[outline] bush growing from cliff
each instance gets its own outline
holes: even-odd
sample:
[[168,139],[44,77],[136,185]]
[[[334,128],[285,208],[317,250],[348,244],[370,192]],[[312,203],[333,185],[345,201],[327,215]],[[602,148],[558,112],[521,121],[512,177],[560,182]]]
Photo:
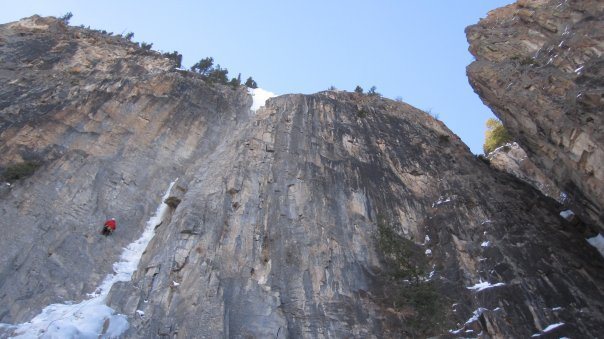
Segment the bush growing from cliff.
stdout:
[[354,92],[359,94],[363,94],[364,91],[362,87],[357,85],[354,91]]
[[392,288],[388,297],[388,301],[395,309],[403,311],[406,315],[405,319],[410,328],[423,334],[436,333],[445,318],[445,301],[446,297],[439,293],[434,282],[425,279],[428,262],[422,247],[407,239],[397,234],[382,216],[378,216],[377,233],[376,238],[378,246],[384,258],[388,274],[393,280],[396,288]]
[[372,86],[368,92],[366,93],[370,96],[381,96],[381,94],[376,91],[376,86]]
[[134,36],[134,33],[132,32],[128,32],[130,33],[127,33],[124,37],[126,40],[131,41]]
[[533,58],[529,56],[519,56],[517,55],[510,58],[511,60],[519,63],[520,65],[525,66],[539,66],[539,65],[538,61]]
[[151,43],[141,42],[141,48],[145,50],[151,50],[151,49],[153,45],[153,43]]
[[176,65],[176,68],[181,68],[182,64],[182,54],[181,54],[176,51],[170,53],[167,52],[162,54],[169,59],[174,61]]
[[40,166],[37,162],[30,161],[22,162],[10,165],[5,169],[2,175],[2,179],[9,182],[13,182],[17,180],[31,176]]
[[445,144],[450,142],[450,136],[448,135],[443,134],[439,134],[438,139],[440,143],[444,143]]
[[483,146],[483,150],[485,154],[488,154],[494,150],[498,147],[503,145],[514,140],[512,138],[503,125],[499,120],[493,118],[489,118],[486,122],[487,129],[485,133],[485,142]]
[[181,202],[181,199],[177,198],[178,197],[170,196],[172,197],[168,197],[164,202],[166,204],[170,207],[174,209],[178,207],[178,206]]
[[426,260],[421,251],[412,241],[398,235],[384,219],[380,218],[378,222],[377,242],[382,252],[394,278],[408,280],[414,283],[419,283],[421,278],[424,274],[426,264]]

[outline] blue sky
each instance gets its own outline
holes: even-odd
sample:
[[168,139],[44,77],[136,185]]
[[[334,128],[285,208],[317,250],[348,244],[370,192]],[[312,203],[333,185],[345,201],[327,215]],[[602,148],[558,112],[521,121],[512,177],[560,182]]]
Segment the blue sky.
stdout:
[[0,14],[0,22],[4,23],[35,14],[59,16],[69,11],[73,12],[72,25],[83,25],[118,33],[135,32],[134,41],[153,42],[153,49],[165,51],[176,50],[183,54],[186,67],[204,57],[211,56],[234,77],[241,72],[244,79],[251,74],[261,87],[278,94],[319,92],[333,85],[338,89],[351,90],[357,85],[367,89],[374,85],[380,93],[389,98],[402,98],[405,102],[438,115],[445,124],[464,140],[474,153],[481,153],[486,119],[492,116],[490,109],[484,106],[468,84],[464,69],[473,59],[468,50],[463,28],[475,23],[490,10],[514,2],[510,0],[460,0],[456,1],[434,0],[319,1],[315,0],[297,1],[276,0],[266,1],[141,1],[22,0],[5,3]]

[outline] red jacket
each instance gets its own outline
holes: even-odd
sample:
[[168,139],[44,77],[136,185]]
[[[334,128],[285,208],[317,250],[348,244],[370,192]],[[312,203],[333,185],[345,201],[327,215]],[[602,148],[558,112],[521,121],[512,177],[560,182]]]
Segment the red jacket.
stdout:
[[105,222],[104,226],[111,229],[113,232],[116,228],[116,221],[112,219],[110,219]]

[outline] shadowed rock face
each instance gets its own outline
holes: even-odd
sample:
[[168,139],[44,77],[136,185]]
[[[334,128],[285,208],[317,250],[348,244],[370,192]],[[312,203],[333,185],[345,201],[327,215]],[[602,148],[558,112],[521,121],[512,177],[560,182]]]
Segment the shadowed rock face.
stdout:
[[528,153],[532,160],[544,170],[571,199],[572,208],[586,221],[604,229],[604,135],[602,130],[604,106],[604,2],[596,0],[571,0],[531,1],[525,0],[493,11],[476,25],[468,27],[466,31],[471,52],[477,59],[466,69],[471,84],[482,99],[495,113]]
[[[0,81],[1,100],[10,104],[0,114],[6,123],[0,131],[2,166],[34,155],[43,164],[31,177],[16,182],[0,198],[1,244],[0,307],[3,322],[25,322],[48,303],[83,299],[100,281],[125,244],[137,238],[164,188],[177,177],[168,218],[158,227],[131,281],[115,284],[108,299],[108,305],[129,317],[128,337],[403,337],[445,334],[527,337],[555,323],[565,323],[550,333],[575,337],[595,337],[604,326],[602,313],[604,261],[574,227],[559,216],[559,206],[520,180],[491,168],[473,156],[465,145],[440,122],[409,105],[381,98],[333,91],[307,95],[286,95],[271,99],[254,114],[250,114],[251,98],[245,91],[210,85],[190,73],[172,71],[168,60],[122,40],[65,26],[53,19],[32,18],[0,27],[2,58],[8,58],[24,44],[51,45],[43,56],[54,61],[48,68],[39,55],[12,65],[10,79],[28,79],[28,86]],[[118,232],[107,240],[97,234],[101,222],[110,215],[118,218]],[[99,58],[89,64],[75,57],[81,48],[96,50],[83,55]],[[49,102],[54,106],[42,115],[36,107]],[[60,100],[44,93],[51,90],[63,95]],[[82,69],[74,75],[65,64]],[[118,55],[114,61],[106,53]]]

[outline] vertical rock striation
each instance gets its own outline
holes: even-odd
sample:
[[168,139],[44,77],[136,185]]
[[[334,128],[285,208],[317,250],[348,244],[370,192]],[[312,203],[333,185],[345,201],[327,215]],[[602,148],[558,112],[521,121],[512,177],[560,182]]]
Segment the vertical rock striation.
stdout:
[[[252,98],[243,90],[208,84],[192,73],[174,71],[168,59],[116,37],[66,26],[52,18],[34,17],[0,27],[0,59],[0,101],[0,167],[31,158],[42,165],[31,177],[17,181],[0,196],[0,253],[0,322],[25,322],[49,303],[85,299],[115,263],[122,247],[138,237],[166,184],[180,178],[166,202],[172,208],[158,226],[131,281],[116,283],[107,297],[108,305],[127,316],[130,324],[126,337],[285,337],[338,338],[420,337],[439,335],[521,337],[544,333],[573,337],[596,337],[604,326],[604,260],[558,212],[559,205],[511,175],[496,171],[474,157],[463,143],[440,122],[406,104],[374,96],[332,91],[308,95],[285,95],[268,100],[264,108],[251,112]],[[118,218],[118,232],[107,239],[97,234],[99,225],[108,215]]]
[[544,170],[571,199],[572,207],[586,221],[604,230],[604,138],[603,130],[604,94],[604,2],[596,0],[525,0],[493,11],[477,24],[466,29],[471,52],[477,59],[466,69],[471,84],[482,99],[494,112],[529,154],[530,158]]
[[[159,229],[133,281],[113,288],[111,306],[133,315],[140,309],[146,316],[134,317],[130,335],[143,337],[163,335],[214,337],[364,337],[421,336],[446,333],[525,337],[546,329],[550,324],[565,323],[554,332],[561,335],[596,335],[601,324],[602,291],[597,282],[603,280],[602,260],[594,260],[598,252],[586,243],[574,227],[558,216],[557,206],[524,183],[507,174],[496,172],[470,154],[466,146],[439,122],[406,104],[347,93],[326,92],[313,95],[288,95],[271,99],[252,121],[243,124],[218,146],[216,154],[201,160],[192,167],[181,184],[184,192],[168,226]],[[409,296],[412,286],[398,279],[387,255],[378,234],[384,225],[407,240],[396,245],[408,247],[410,256],[426,264],[420,278],[428,289]],[[432,291],[438,296],[438,301],[429,300]]]
[[[171,61],[158,54],[143,50],[124,39],[88,30],[70,27],[55,19],[35,17],[0,26],[0,165],[4,169],[25,161],[41,164],[33,177],[21,180],[1,192],[0,224],[2,228],[0,270],[0,322],[22,322],[28,320],[48,304],[76,298],[91,292],[111,269],[111,263],[117,261],[122,248],[140,236],[146,220],[157,204],[156,198],[195,159],[212,150],[223,135],[240,119],[247,119],[251,100],[245,92],[207,86],[202,80],[174,71]],[[104,219],[114,216],[118,221],[118,230],[114,237],[104,238],[98,235]]]

